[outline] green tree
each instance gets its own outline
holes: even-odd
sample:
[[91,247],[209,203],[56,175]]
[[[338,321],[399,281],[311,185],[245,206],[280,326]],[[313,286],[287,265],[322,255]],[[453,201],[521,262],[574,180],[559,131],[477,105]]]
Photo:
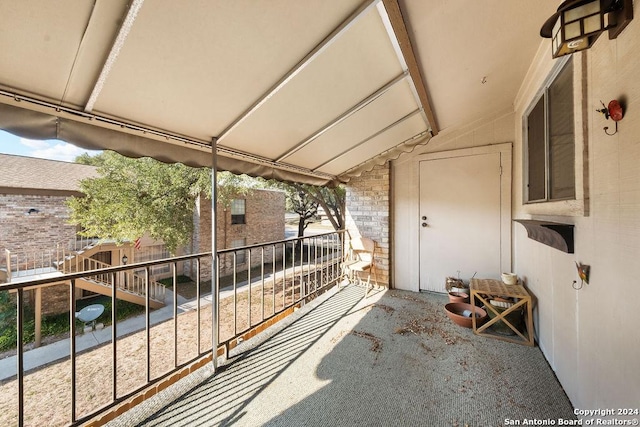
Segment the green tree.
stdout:
[[346,192],[344,187],[337,187],[333,188],[305,185],[293,184],[294,187],[303,192],[312,200],[322,207],[335,230],[339,230],[344,229],[345,211],[345,200]]
[[[120,243],[134,240],[145,234],[157,240],[163,241],[169,251],[175,253],[177,248],[188,243],[193,231],[193,214],[197,197],[202,194],[211,198],[211,171],[207,168],[193,168],[180,164],[165,164],[150,158],[132,159],[110,151],[106,151],[96,156],[79,156],[78,162],[97,166],[100,177],[82,180],[80,186],[84,196],[70,198],[67,203],[72,210],[70,222],[82,225],[84,235],[112,239]],[[218,204],[228,205],[233,197],[250,191],[250,177],[238,176],[222,171],[218,176]]]
[[[250,195],[252,189],[257,188],[266,188],[266,181],[262,179],[254,178],[244,175],[237,175],[227,171],[223,171],[217,173],[217,187],[218,191],[217,196],[217,204],[227,209],[230,205],[232,200],[241,196],[246,196]],[[209,198],[211,193],[209,190],[208,196]]]
[[292,211],[299,215],[298,230],[298,237],[302,237],[304,235],[304,231],[317,215],[318,207],[318,202],[309,197],[307,193],[293,185],[287,185],[286,192],[286,209]]
[[345,201],[345,189],[341,187],[332,188],[322,187],[304,184],[279,182],[275,181],[267,181],[265,185],[269,188],[277,188],[285,191],[286,197],[286,209],[299,214],[298,233],[298,237],[302,237],[305,230],[318,214],[318,208],[322,207],[332,225],[335,230],[340,230],[344,228]]
[[92,156],[85,152],[75,158],[74,162],[81,164],[95,166],[102,166],[105,160],[108,156],[103,153],[96,155]]
[[[114,240],[119,243],[134,240],[145,234],[157,240],[163,241],[170,252],[175,253],[177,248],[188,243],[193,231],[193,214],[197,197],[203,193],[207,198],[211,198],[211,171],[207,168],[193,168],[180,164],[166,164],[150,158],[132,159],[110,151],[106,151],[96,156],[80,155],[75,162],[96,166],[100,177],[82,180],[80,186],[84,196],[70,198],[67,203],[71,210],[70,222],[82,226],[84,235],[88,236]],[[246,196],[255,188],[280,189],[285,191],[287,208],[299,214],[300,218],[298,233],[300,238],[309,224],[317,214],[318,206],[322,206],[336,230],[344,228],[344,188],[333,189],[252,178],[245,175],[235,175],[229,172],[219,172],[217,177],[218,187],[217,202],[219,206],[229,207],[232,199],[242,195]]]

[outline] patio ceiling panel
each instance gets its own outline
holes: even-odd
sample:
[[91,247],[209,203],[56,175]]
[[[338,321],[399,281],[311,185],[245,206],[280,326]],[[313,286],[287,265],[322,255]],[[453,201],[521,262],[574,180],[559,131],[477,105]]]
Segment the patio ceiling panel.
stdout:
[[[412,50],[395,0],[274,0],[257,8],[254,0],[177,2],[170,0],[99,0],[91,2],[30,0],[0,3],[0,127],[23,137],[46,139],[61,139],[89,149],[112,149],[131,157],[150,156],[166,162],[180,161],[193,166],[211,165],[213,157],[208,152],[215,141],[218,147],[218,166],[231,172],[315,184],[337,184],[339,174],[381,154],[373,150],[379,134],[396,135],[385,129],[413,111],[420,110],[421,131],[437,130],[424,111],[429,111],[421,81],[414,59],[406,61]],[[395,11],[387,17],[385,7],[391,6]],[[404,147],[403,138],[394,142]],[[393,145],[390,139],[380,146]]]
[[74,67],[74,63],[93,10],[93,2],[79,2],[72,0],[63,0],[54,2],[40,2],[36,5],[31,1],[2,2],[0,14],[0,84],[26,94],[33,94],[47,100],[58,101],[63,100],[69,77]]
[[[418,110],[402,118],[398,122],[386,128],[355,146],[343,149],[344,153],[338,153],[334,158],[327,161],[315,170],[319,172],[340,176],[341,180],[347,180],[352,171],[370,159],[375,160],[371,153],[383,154],[382,158],[380,158],[353,174],[355,176],[364,171],[369,170],[376,164],[382,164],[388,159],[397,158],[402,152],[411,151],[417,142],[423,143],[428,141],[428,130]],[[397,148],[393,153],[388,151]]]
[[[361,163],[363,158],[351,151],[344,152],[345,148],[366,140],[385,128],[392,125],[407,115],[419,109],[408,83],[403,79],[373,101],[356,112],[347,119],[333,127],[297,151],[282,159],[282,161],[300,165],[310,169],[315,169],[333,158],[338,154],[348,159],[344,164],[348,169]],[[368,153],[359,152],[360,155]],[[427,126],[423,123],[423,129]]]
[[254,102],[257,96],[265,92],[335,27],[339,25],[361,2],[354,0],[327,5],[325,1],[295,2],[281,0],[269,3],[269,7],[257,7],[253,1],[202,1],[185,3],[168,0],[155,0],[142,6],[98,97],[92,112],[124,119],[204,140],[220,135],[228,125]]
[[279,91],[272,96],[257,110],[219,142],[223,145],[258,154],[275,160],[299,143],[307,138],[392,80],[403,72],[384,27],[375,8],[370,8],[367,12],[294,77]]

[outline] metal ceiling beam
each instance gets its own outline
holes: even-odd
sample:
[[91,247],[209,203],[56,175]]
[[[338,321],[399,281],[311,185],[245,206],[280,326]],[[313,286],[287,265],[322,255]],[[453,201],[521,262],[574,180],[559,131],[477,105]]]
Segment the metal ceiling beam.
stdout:
[[[429,99],[423,77],[420,71],[417,61],[401,11],[397,0],[382,0],[392,31],[389,35],[393,44],[395,49],[400,48],[399,56],[400,60],[405,63],[408,70],[420,103],[432,132],[433,136],[438,135],[438,128],[434,114],[430,104]],[[384,14],[379,8],[383,21],[385,21]],[[389,29],[385,23],[385,25],[389,33]]]
[[278,162],[258,155],[245,152],[218,145],[217,153],[222,153],[227,157],[231,157],[240,159],[244,159],[253,163],[266,165],[278,169],[293,171],[311,176],[329,179],[334,179],[335,175],[323,172],[317,172],[307,168],[283,162]]
[[[397,58],[403,70],[405,70],[408,74],[408,66],[403,54],[386,10],[383,3],[378,3],[377,9],[386,31]],[[414,82],[411,78],[409,84],[411,92],[417,105],[421,107],[422,103]],[[423,108],[423,110],[421,114],[428,127],[431,127],[431,124]]]
[[320,43],[274,85],[265,93],[250,107],[231,123],[218,137],[218,142],[223,140],[238,126],[255,112],[266,102],[283,88],[291,80],[320,55],[361,18],[363,17],[382,0],[367,0],[343,22],[335,29]]
[[385,85],[336,118],[332,121],[310,136],[280,156],[276,160],[278,163],[303,148],[329,130],[374,101],[387,92],[398,83],[402,81],[409,75],[406,71],[401,74]]
[[[20,107],[29,110],[49,114],[53,116],[86,123],[91,123],[95,126],[149,138],[174,144],[184,144],[201,151],[206,152],[211,152],[211,143],[139,125],[62,106],[15,93],[5,91],[0,89],[0,104],[21,104]],[[242,159],[254,163],[269,166],[275,168],[304,174],[320,178],[333,179],[334,175],[321,172],[315,172],[309,169],[285,163],[279,163],[267,158],[218,145],[216,151],[224,156]]]
[[95,84],[91,94],[85,106],[84,111],[87,112],[92,112],[94,107],[107,79],[124,44],[134,23],[138,13],[144,2],[144,0],[133,0],[124,20],[123,21],[117,36],[113,44],[110,52],[103,66],[100,74]]
[[86,35],[87,37],[88,30],[95,16],[94,14],[96,9],[96,0],[94,0],[89,17],[86,24],[75,55],[67,80],[64,91],[60,100],[60,105],[62,105],[66,99],[67,94],[73,80],[75,74],[77,70],[77,63],[81,53],[85,45]]
[[356,144],[352,146],[312,169],[313,171],[317,173],[319,169],[328,164],[334,161],[348,153],[354,149],[364,144],[374,138],[384,133],[394,127],[398,125],[417,114],[421,113],[423,109],[419,108],[411,112],[393,123],[369,136],[363,140]]

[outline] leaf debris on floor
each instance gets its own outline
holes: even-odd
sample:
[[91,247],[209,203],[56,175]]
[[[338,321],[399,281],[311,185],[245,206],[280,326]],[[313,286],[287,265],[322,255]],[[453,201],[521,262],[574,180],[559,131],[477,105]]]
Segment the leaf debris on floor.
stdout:
[[367,332],[357,331],[351,331],[350,333],[353,335],[367,339],[371,341],[372,343],[370,350],[374,352],[380,352],[382,349],[382,340],[379,338]]

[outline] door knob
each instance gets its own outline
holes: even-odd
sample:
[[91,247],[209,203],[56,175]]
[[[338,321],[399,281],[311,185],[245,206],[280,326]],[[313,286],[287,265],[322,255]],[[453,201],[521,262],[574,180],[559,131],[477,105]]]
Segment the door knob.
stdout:
[[421,225],[423,226],[421,227],[426,227],[429,225],[425,222],[424,221]]
[[427,217],[426,216],[422,216],[421,218],[423,221],[427,220]]

